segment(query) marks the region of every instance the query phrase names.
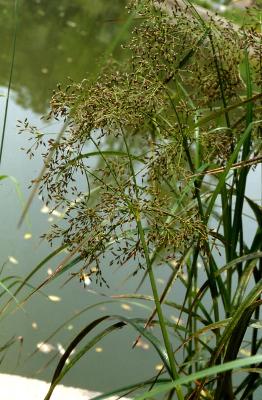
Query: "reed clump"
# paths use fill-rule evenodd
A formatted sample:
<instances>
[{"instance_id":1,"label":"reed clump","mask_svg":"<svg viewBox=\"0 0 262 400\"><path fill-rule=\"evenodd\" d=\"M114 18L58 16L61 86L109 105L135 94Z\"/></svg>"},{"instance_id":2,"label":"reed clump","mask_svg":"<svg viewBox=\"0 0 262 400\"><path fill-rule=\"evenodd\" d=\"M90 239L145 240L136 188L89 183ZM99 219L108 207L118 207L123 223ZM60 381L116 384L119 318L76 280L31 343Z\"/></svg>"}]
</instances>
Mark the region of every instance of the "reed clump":
<instances>
[{"instance_id":1,"label":"reed clump","mask_svg":"<svg viewBox=\"0 0 262 400\"><path fill-rule=\"evenodd\" d=\"M110 58L95 80L71 83L65 88L57 87L51 100L49 117L66 121L65 131L60 140L44 140L36 128L27 126L36 140L32 148L44 144L43 160L48 162L41 178L39 191L44 201L64 210L64 222L43 236L52 243L56 238L83 262L82 272L88 274L94 271L100 284L106 283L103 274L103 257L110 254L114 265L133 267L131 274L136 275L141 269L151 284L155 320L149 318L150 323L120 318L123 324L131 324L154 345L163 362L163 372L167 372L167 378L162 379L161 374L139 386L153 390L141 395L141 399L166 391L180 399L251 399L260 379L255 369L262 367L258 352L261 341L256 327L261 301L261 206L247 195L246 186L250 170L261 162L261 30L255 22L236 31L229 22L199 15L190 2L186 2L186 8L174 0L172 10L165 11L171 2L143 0L131 2L130 9L136 16L136 25L129 43L123 49L127 54L126 61L119 63ZM170 322L164 314L167 292L177 284L178 279L184 288L184 297L178 308L175 299L171 306L180 310L179 319L186 321L184 326ZM170 276L161 295L155 280L155 265L170 265ZM248 204L254 216L255 232L251 238L246 235L243 217L244 204ZM67 370L64 355L56 370L48 398ZM231 370L252 363L241 383L236 385ZM160 328L165 356L153 334L149 338L145 324ZM245 337L247 341L251 359L241 358L240 353ZM83 335L71 343L77 344L91 329L89 325ZM203 265L203 274L198 273L198 263ZM176 340L170 335L170 331L177 333ZM187 279L181 273L181 269L187 274Z\"/></svg>"}]
</instances>

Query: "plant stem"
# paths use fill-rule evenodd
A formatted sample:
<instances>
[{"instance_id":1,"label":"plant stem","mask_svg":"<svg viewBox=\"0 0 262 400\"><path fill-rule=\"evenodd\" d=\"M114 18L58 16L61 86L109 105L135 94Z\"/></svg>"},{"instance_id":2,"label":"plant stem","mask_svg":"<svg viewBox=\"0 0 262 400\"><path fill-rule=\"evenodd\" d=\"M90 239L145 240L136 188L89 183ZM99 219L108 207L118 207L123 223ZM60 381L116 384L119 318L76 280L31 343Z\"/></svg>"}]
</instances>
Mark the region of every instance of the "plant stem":
<instances>
[{"instance_id":1,"label":"plant stem","mask_svg":"<svg viewBox=\"0 0 262 400\"><path fill-rule=\"evenodd\" d=\"M168 356L173 379L178 379L179 376L175 366L173 350L170 342L169 337L167 330L159 298L155 279L152 267L148 250L140 217L140 213L136 213L136 220L139 233L145 256L147 267L149 277L153 295L158 317L161 330ZM176 387L177 395L179 400L183 400L184 398L181 386Z\"/></svg>"},{"instance_id":2,"label":"plant stem","mask_svg":"<svg viewBox=\"0 0 262 400\"><path fill-rule=\"evenodd\" d=\"M141 220L140 211L136 208L135 208L130 204L131 211L133 212L136 222L138 230L139 235L143 249L145 257L150 283L154 299L154 301L164 342L168 357L172 377L172 381L173 380L180 378L176 369L173 351L170 341L164 318L162 311L160 300L158 294L157 287L152 267L152 263L145 238L144 231ZM136 196L138 199L138 191L135 172L133 165L132 160L130 153L128 144L126 140L124 131L121 126L121 130L127 152L129 158L131 174L132 174L135 187ZM183 400L184 398L182 390L180 384L176 389L178 400Z\"/></svg>"}]
</instances>

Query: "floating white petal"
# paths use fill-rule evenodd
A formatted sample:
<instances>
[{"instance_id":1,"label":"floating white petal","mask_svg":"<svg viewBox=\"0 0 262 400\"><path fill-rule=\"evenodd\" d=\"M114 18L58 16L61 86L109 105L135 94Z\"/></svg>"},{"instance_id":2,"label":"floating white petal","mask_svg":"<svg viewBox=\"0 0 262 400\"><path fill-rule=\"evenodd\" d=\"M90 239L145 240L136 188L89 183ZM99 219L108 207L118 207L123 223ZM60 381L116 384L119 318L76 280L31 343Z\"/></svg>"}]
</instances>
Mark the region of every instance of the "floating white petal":
<instances>
[{"instance_id":1,"label":"floating white petal","mask_svg":"<svg viewBox=\"0 0 262 400\"><path fill-rule=\"evenodd\" d=\"M129 305L124 303L125 304L121 304L121 308L127 311L131 311L132 309L133 308Z\"/></svg>"},{"instance_id":2,"label":"floating white petal","mask_svg":"<svg viewBox=\"0 0 262 400\"><path fill-rule=\"evenodd\" d=\"M148 350L149 348L149 344L145 342L140 338L136 345L136 347L142 348L144 350Z\"/></svg>"},{"instance_id":3,"label":"floating white petal","mask_svg":"<svg viewBox=\"0 0 262 400\"><path fill-rule=\"evenodd\" d=\"M65 350L61 343L57 343L57 348L61 356L62 355L65 353Z\"/></svg>"},{"instance_id":4,"label":"floating white petal","mask_svg":"<svg viewBox=\"0 0 262 400\"><path fill-rule=\"evenodd\" d=\"M45 214L49 213L50 210L49 207L48 208L45 204L41 209L41 211L40 209L41 213Z\"/></svg>"},{"instance_id":5,"label":"floating white petal","mask_svg":"<svg viewBox=\"0 0 262 400\"><path fill-rule=\"evenodd\" d=\"M49 295L48 297L50 301L56 302L60 302L61 301L61 297L54 295Z\"/></svg>"},{"instance_id":6,"label":"floating white petal","mask_svg":"<svg viewBox=\"0 0 262 400\"><path fill-rule=\"evenodd\" d=\"M101 347L96 347L95 350L98 354L99 353L103 352L103 348Z\"/></svg>"},{"instance_id":7,"label":"floating white petal","mask_svg":"<svg viewBox=\"0 0 262 400\"><path fill-rule=\"evenodd\" d=\"M8 258L10 263L14 264L18 264L18 260L14 257L13 256L9 256Z\"/></svg>"},{"instance_id":8,"label":"floating white petal","mask_svg":"<svg viewBox=\"0 0 262 400\"><path fill-rule=\"evenodd\" d=\"M39 351L46 354L49 353L55 349L55 348L52 344L40 342L40 343L37 344L37 349L38 347Z\"/></svg>"}]
</instances>

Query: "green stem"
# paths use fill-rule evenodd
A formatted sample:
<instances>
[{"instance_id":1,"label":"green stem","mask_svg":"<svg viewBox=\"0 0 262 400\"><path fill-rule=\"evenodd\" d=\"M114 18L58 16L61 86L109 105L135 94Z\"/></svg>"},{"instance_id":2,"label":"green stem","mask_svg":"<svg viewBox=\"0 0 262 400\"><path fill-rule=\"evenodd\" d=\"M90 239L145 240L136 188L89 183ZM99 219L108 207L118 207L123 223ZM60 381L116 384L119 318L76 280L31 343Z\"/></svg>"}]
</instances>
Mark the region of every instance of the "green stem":
<instances>
[{"instance_id":1,"label":"green stem","mask_svg":"<svg viewBox=\"0 0 262 400\"><path fill-rule=\"evenodd\" d=\"M143 248L145 256L147 267L149 277L153 295L158 317L161 330L168 356L173 379L178 379L179 377L175 364L173 350L170 342L169 337L167 330L159 298L155 279L152 267L148 250L140 217L140 216L137 212L136 220L140 238ZM184 398L181 386L176 387L177 395L179 400L183 400Z\"/></svg>"},{"instance_id":2,"label":"green stem","mask_svg":"<svg viewBox=\"0 0 262 400\"><path fill-rule=\"evenodd\" d=\"M139 235L143 249L145 257L150 283L154 299L154 301L164 342L168 357L169 361L170 368L173 380L180 378L176 369L173 350L170 342L164 318L162 311L160 300L158 294L157 287L152 267L152 263L145 238L144 231L142 224L139 210L133 207L132 203L129 203L131 211L132 211L135 218L138 230ZM125 136L124 130L120 127L129 159L130 164L130 168L134 183L135 187L136 196L138 199L138 191L135 173L128 145ZM176 389L178 400L184 400L182 389L179 384Z\"/></svg>"},{"instance_id":3,"label":"green stem","mask_svg":"<svg viewBox=\"0 0 262 400\"><path fill-rule=\"evenodd\" d=\"M1 165L2 158L2 154L3 150L5 133L6 129L7 118L9 103L11 87L13 75L14 65L16 47L17 31L17 6L18 8L17 0L15 0L14 7L14 29L13 40L12 51L11 62L9 79L5 107L4 118L2 132L2 136L0 146L0 163Z\"/></svg>"}]
</instances>

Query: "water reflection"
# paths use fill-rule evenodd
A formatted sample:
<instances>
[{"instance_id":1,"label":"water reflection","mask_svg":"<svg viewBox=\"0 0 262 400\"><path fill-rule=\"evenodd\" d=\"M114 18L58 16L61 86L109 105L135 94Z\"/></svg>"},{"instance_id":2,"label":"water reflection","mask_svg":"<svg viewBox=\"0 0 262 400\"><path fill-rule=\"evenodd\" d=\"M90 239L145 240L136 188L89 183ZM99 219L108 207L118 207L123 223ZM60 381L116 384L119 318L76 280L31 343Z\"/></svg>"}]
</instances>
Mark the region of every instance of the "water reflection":
<instances>
[{"instance_id":1,"label":"water reflection","mask_svg":"<svg viewBox=\"0 0 262 400\"><path fill-rule=\"evenodd\" d=\"M58 82L66 81L68 76L77 81L96 72L99 60L110 47L111 40L120 34L123 41L127 32L123 28L127 17L125 0L59 0L19 0L18 4L17 27L17 38L11 97L8 113L1 174L14 175L19 182L21 193L25 200L29 194L27 187L30 181L37 176L42 166L40 157L29 161L19 148L26 147L25 136L17 134L16 121L27 119L40 128L44 125L39 118L46 111L51 92ZM124 309L114 303L105 304L106 297L101 298L92 283L93 294L76 279L61 289L60 285L70 276L69 272L62 280L54 281L40 294L35 296L26 304L24 313L19 311L9 315L1 324L1 344L8 340L13 334L24 338L22 348L21 359L16 347L11 348L1 366L3 372L13 373L50 380L54 367L50 365L51 361L57 358L80 329L94 319L106 313L132 314L133 311ZM0 265L5 265L2 277L11 275L24 277L42 260L51 252L50 248L39 240L39 236L48 229L50 217L55 221L60 216L50 215L37 197L33 203L27 220L21 229L17 230L17 224L21 214L21 206L13 184L9 180L1 183L0 190L1 230ZM97 348L106 351L94 351L80 362L64 380L65 384L103 391L111 389L119 385L136 381L139 373L140 379L146 378L153 373L153 366L158 358L151 354L144 360L140 360L140 353L132 351L132 344L136 334L131 330L125 330L105 339ZM0 33L1 37L0 70L0 94L6 95L10 72L14 26L14 1L0 0ZM59 259L49 261L30 282L35 287L55 269ZM45 351L33 353L54 330L65 322L58 335L46 343ZM80 310L100 301L100 306L92 309L72 321L67 321ZM144 310L134 305L134 315L148 315L150 306ZM22 294L21 300L31 291L33 287L27 287ZM128 358L131 372L127 377L125 363ZM0 106L4 111L6 97L0 97ZM115 278L116 282L124 279L121 270ZM53 132L58 131L57 125L45 128ZM6 293L1 299L1 305L7 301ZM112 359L116 366L112 370ZM4 120L1 112L0 123ZM132 282L134 288L138 282ZM120 350L116 356L116 347ZM132 292L130 285L127 290ZM107 271L108 276L113 272Z\"/></svg>"},{"instance_id":2,"label":"water reflection","mask_svg":"<svg viewBox=\"0 0 262 400\"><path fill-rule=\"evenodd\" d=\"M126 18L125 0L69 0L58 1L42 0L24 0L18 2L17 19L17 38L15 56L15 68L13 77L12 87L16 94L16 103L39 113L44 112L51 94L58 82L63 82L69 77L78 81L82 80L87 74L91 74L96 70L99 60L110 43L116 37ZM7 86L9 79L15 21L14 8L14 1L6 0L0 0L0 29L1 43L0 66L0 85Z\"/></svg>"}]
</instances>

